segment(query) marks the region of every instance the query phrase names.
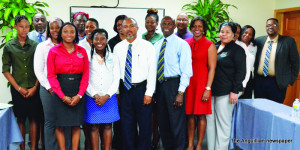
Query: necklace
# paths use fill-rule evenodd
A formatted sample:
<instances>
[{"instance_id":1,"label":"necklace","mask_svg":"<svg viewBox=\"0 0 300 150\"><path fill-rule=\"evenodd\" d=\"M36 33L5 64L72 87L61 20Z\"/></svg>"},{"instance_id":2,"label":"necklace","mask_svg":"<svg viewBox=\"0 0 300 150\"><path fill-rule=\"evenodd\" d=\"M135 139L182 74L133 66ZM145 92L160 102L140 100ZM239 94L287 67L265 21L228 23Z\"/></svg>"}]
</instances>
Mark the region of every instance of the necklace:
<instances>
[{"instance_id":1,"label":"necklace","mask_svg":"<svg viewBox=\"0 0 300 150\"><path fill-rule=\"evenodd\" d=\"M99 57L101 58L97 57L98 64L102 65L104 62L104 58Z\"/></svg>"},{"instance_id":2,"label":"necklace","mask_svg":"<svg viewBox=\"0 0 300 150\"><path fill-rule=\"evenodd\" d=\"M74 45L70 51L67 50L70 54L74 51Z\"/></svg>"}]
</instances>

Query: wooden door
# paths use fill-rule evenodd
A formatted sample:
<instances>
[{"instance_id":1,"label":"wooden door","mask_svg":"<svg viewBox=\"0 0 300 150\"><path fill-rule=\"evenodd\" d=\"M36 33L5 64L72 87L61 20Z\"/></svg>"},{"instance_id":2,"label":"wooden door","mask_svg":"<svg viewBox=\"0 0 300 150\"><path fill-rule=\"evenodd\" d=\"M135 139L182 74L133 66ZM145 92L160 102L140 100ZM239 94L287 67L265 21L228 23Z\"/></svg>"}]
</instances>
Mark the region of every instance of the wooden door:
<instances>
[{"instance_id":1,"label":"wooden door","mask_svg":"<svg viewBox=\"0 0 300 150\"><path fill-rule=\"evenodd\" d=\"M282 29L282 35L293 37L295 40L296 41L299 54L300 54L300 11L298 10L299 11L285 12L283 15ZM289 87L287 90L286 96L284 102L285 105L292 106L292 104L295 99L300 97L300 74L298 74L298 77L293 86Z\"/></svg>"}]
</instances>

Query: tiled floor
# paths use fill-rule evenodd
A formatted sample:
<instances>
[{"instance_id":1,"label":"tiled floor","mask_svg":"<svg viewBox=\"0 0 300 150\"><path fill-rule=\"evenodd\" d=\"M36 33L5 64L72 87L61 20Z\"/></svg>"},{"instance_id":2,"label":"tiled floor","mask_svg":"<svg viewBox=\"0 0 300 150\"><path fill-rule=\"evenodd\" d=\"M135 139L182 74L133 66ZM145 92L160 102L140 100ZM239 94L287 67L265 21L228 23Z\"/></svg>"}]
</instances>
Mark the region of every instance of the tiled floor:
<instances>
[{"instance_id":1,"label":"tiled floor","mask_svg":"<svg viewBox=\"0 0 300 150\"><path fill-rule=\"evenodd\" d=\"M80 146L79 150L84 150L84 138L85 140L84 135L82 130L81 135L80 142ZM207 150L206 137L205 137L202 144L202 150ZM160 141L160 146L159 150L163 150L162 144ZM29 146L28 145L27 143L25 149L26 150L30 150ZM28 141L29 136L30 135L26 134L26 141ZM195 139L194 143L198 142L196 140L196 136Z\"/></svg>"}]
</instances>

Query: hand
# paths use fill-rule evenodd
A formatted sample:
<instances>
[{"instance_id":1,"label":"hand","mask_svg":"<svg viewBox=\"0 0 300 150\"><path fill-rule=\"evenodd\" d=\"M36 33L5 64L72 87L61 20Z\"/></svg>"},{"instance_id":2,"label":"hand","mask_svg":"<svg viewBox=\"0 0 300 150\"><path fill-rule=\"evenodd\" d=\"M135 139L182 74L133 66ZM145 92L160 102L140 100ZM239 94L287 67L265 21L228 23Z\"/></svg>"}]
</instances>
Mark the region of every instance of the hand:
<instances>
[{"instance_id":1,"label":"hand","mask_svg":"<svg viewBox=\"0 0 300 150\"><path fill-rule=\"evenodd\" d=\"M62 99L62 101L68 105L72 104L70 103L72 102L70 97L66 96L65 95Z\"/></svg>"},{"instance_id":2,"label":"hand","mask_svg":"<svg viewBox=\"0 0 300 150\"><path fill-rule=\"evenodd\" d=\"M230 95L229 104L236 104L238 99L238 94L231 92L230 91Z\"/></svg>"},{"instance_id":3,"label":"hand","mask_svg":"<svg viewBox=\"0 0 300 150\"><path fill-rule=\"evenodd\" d=\"M54 94L54 92L52 88L51 88L47 90L49 91L48 92L53 96Z\"/></svg>"},{"instance_id":4,"label":"hand","mask_svg":"<svg viewBox=\"0 0 300 150\"><path fill-rule=\"evenodd\" d=\"M182 106L183 104L183 95L179 94L177 94L175 98L175 100L173 104L175 108L178 108Z\"/></svg>"},{"instance_id":5,"label":"hand","mask_svg":"<svg viewBox=\"0 0 300 150\"><path fill-rule=\"evenodd\" d=\"M202 101L207 102L209 100L210 94L210 90L205 90L202 97Z\"/></svg>"},{"instance_id":6,"label":"hand","mask_svg":"<svg viewBox=\"0 0 300 150\"><path fill-rule=\"evenodd\" d=\"M19 92L22 96L26 98L26 96L28 93L28 89L24 88L21 87L20 91Z\"/></svg>"},{"instance_id":7,"label":"hand","mask_svg":"<svg viewBox=\"0 0 300 150\"><path fill-rule=\"evenodd\" d=\"M144 105L147 105L151 103L152 97L145 95L144 96Z\"/></svg>"},{"instance_id":8,"label":"hand","mask_svg":"<svg viewBox=\"0 0 300 150\"><path fill-rule=\"evenodd\" d=\"M110 96L107 94L104 96L99 96L99 98L95 99L95 103L99 106L100 106L100 107L104 105L104 103L108 100Z\"/></svg>"},{"instance_id":9,"label":"hand","mask_svg":"<svg viewBox=\"0 0 300 150\"><path fill-rule=\"evenodd\" d=\"M80 97L77 95L76 95L72 97L71 101L70 106L76 106L79 101L80 101Z\"/></svg>"},{"instance_id":10,"label":"hand","mask_svg":"<svg viewBox=\"0 0 300 150\"><path fill-rule=\"evenodd\" d=\"M118 106L120 106L120 94L118 94L117 93L116 98L117 96Z\"/></svg>"},{"instance_id":11,"label":"hand","mask_svg":"<svg viewBox=\"0 0 300 150\"><path fill-rule=\"evenodd\" d=\"M28 88L28 92L26 96L25 94L25 98L28 98L34 96L35 92L36 94L37 88L35 85L34 87L33 87L29 89Z\"/></svg>"}]
</instances>

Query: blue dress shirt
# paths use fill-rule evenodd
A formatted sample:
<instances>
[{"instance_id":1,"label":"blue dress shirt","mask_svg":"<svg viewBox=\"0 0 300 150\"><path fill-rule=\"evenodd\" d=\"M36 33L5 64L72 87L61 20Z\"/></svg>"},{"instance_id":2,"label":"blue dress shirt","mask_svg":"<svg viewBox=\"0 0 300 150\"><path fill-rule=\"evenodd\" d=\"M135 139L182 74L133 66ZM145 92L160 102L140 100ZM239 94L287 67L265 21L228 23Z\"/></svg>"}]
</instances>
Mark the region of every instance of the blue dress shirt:
<instances>
[{"instance_id":1,"label":"blue dress shirt","mask_svg":"<svg viewBox=\"0 0 300 150\"><path fill-rule=\"evenodd\" d=\"M159 40L154 46L156 50L156 54L157 62L158 62L159 55L162 44L164 40L165 39L167 40L165 52L164 57L164 77L169 77L180 76L180 83L178 91L183 92L185 92L186 87L189 85L190 78L193 74L192 69L192 63L191 50L189 44L185 41L178 37L174 34L173 34L169 36L169 37Z\"/></svg>"}]
</instances>

